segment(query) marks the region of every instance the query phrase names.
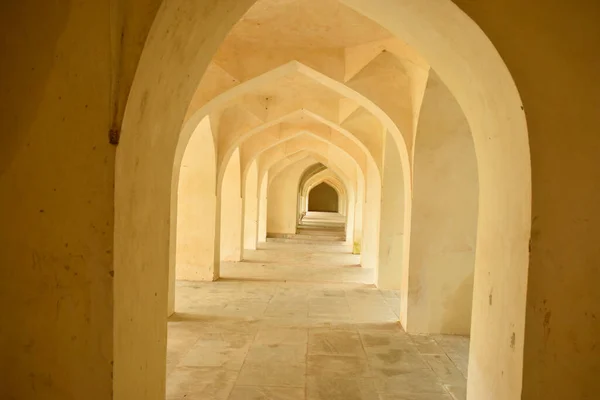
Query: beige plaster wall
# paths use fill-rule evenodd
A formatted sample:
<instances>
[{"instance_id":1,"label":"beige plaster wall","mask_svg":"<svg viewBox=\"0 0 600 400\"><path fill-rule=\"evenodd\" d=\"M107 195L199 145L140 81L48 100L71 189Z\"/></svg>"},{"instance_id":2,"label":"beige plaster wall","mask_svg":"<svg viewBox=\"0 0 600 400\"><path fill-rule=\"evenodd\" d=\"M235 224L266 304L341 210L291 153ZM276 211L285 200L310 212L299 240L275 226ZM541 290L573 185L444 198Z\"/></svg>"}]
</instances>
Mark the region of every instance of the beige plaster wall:
<instances>
[{"instance_id":1,"label":"beige plaster wall","mask_svg":"<svg viewBox=\"0 0 600 400\"><path fill-rule=\"evenodd\" d=\"M600 214L597 207L600 202L600 167L598 163L600 114L598 114L600 82L596 77L600 62L596 49L600 48L600 3L591 1L579 0L567 2L557 0L517 3L506 0L498 0L486 7L463 0L457 2L481 27L494 43L510 70L519 89L528 123L531 152L533 191L532 225L525 333L523 400L571 398L576 399L595 398L600 389L600 382L597 378L600 367L600 347L596 344L600 333L600 292L596 288L600 278L600 248L597 241L600 236ZM505 294L494 292L492 308L500 307Z\"/></svg>"},{"instance_id":2,"label":"beige plaster wall","mask_svg":"<svg viewBox=\"0 0 600 400\"><path fill-rule=\"evenodd\" d=\"M107 2L67 2L59 4L31 0L15 1L0 1L0 60L0 314L0 397L7 399L36 399L61 400L69 398L110 399L112 379L113 322L112 311L114 200L113 196L115 147L109 144L108 133L113 116L111 86L111 75L118 72L109 58L111 49L109 7ZM127 67L139 54L139 49L132 46L122 60ZM130 34L136 36L138 27L133 22ZM123 86L131 82L123 76Z\"/></svg>"},{"instance_id":3,"label":"beige plaster wall","mask_svg":"<svg viewBox=\"0 0 600 400\"><path fill-rule=\"evenodd\" d=\"M382 183L377 166L372 162L367 162L366 189L365 201L363 209L363 236L361 250L361 265L366 268L377 268L378 264L379 250L379 233L381 209L381 199Z\"/></svg>"},{"instance_id":4,"label":"beige plaster wall","mask_svg":"<svg viewBox=\"0 0 600 400\"><path fill-rule=\"evenodd\" d=\"M383 179L381 193L381 206L379 236L379 252L376 283L379 288L390 289L400 290L403 268L407 267L404 263L406 250L404 245L405 219L410 217L405 215L405 191L411 188L404 188L402 164L398 150L389 132L386 137L383 167Z\"/></svg>"},{"instance_id":5,"label":"beige plaster wall","mask_svg":"<svg viewBox=\"0 0 600 400\"><path fill-rule=\"evenodd\" d=\"M258 172L258 164L256 160L251 165L246 175L244 184L245 186L243 201L244 209L244 222L243 231L244 235L243 244L243 249L255 250L257 245L258 237L258 227L259 201Z\"/></svg>"},{"instance_id":6,"label":"beige plaster wall","mask_svg":"<svg viewBox=\"0 0 600 400\"><path fill-rule=\"evenodd\" d=\"M338 212L340 206L340 202L338 194L336 190L325 182L322 182L310 190L308 198L308 211L315 211Z\"/></svg>"},{"instance_id":7,"label":"beige plaster wall","mask_svg":"<svg viewBox=\"0 0 600 400\"><path fill-rule=\"evenodd\" d=\"M262 243L266 242L267 230L267 221L268 199L268 189L269 175L268 170L259 181L259 197L258 220L258 235L257 239L258 243Z\"/></svg>"},{"instance_id":8,"label":"beige plaster wall","mask_svg":"<svg viewBox=\"0 0 600 400\"><path fill-rule=\"evenodd\" d=\"M292 234L296 233L297 215L297 203L298 185L300 177L305 170L306 166L301 163L296 163L286 168L282 171L273 179L268 188L267 231L267 235L274 234Z\"/></svg>"},{"instance_id":9,"label":"beige plaster wall","mask_svg":"<svg viewBox=\"0 0 600 400\"><path fill-rule=\"evenodd\" d=\"M223 261L240 261L242 254L242 227L243 221L241 189L240 162L240 158L239 149L236 149L232 155L227 165L223 176L222 187L220 197L220 259Z\"/></svg>"},{"instance_id":10,"label":"beige plaster wall","mask_svg":"<svg viewBox=\"0 0 600 400\"><path fill-rule=\"evenodd\" d=\"M183 157L180 169L177 202L176 267L176 279L181 280L213 280L219 277L214 267L215 226L216 220L216 164L213 137L209 118L205 117L193 134L188 144Z\"/></svg>"},{"instance_id":11,"label":"beige plaster wall","mask_svg":"<svg viewBox=\"0 0 600 400\"><path fill-rule=\"evenodd\" d=\"M352 191L354 192L350 192L347 199L346 196L339 196L340 203L339 207L342 211L342 213L345 217L345 232L346 238L345 242L350 245L354 243L354 234L356 222L355 221L356 199L356 192Z\"/></svg>"},{"instance_id":12,"label":"beige plaster wall","mask_svg":"<svg viewBox=\"0 0 600 400\"><path fill-rule=\"evenodd\" d=\"M412 220L408 285L408 314L402 318L408 331L418 333L470 334L477 225L478 193L477 163L471 131L460 107L447 88L432 70L426 89L417 132L414 158Z\"/></svg>"},{"instance_id":13,"label":"beige plaster wall","mask_svg":"<svg viewBox=\"0 0 600 400\"><path fill-rule=\"evenodd\" d=\"M352 237L353 239L353 254L360 254L361 250L363 233L363 214L365 199L365 189L367 176L364 180L359 180L357 183L357 190L355 206L354 213L354 224Z\"/></svg>"}]
</instances>

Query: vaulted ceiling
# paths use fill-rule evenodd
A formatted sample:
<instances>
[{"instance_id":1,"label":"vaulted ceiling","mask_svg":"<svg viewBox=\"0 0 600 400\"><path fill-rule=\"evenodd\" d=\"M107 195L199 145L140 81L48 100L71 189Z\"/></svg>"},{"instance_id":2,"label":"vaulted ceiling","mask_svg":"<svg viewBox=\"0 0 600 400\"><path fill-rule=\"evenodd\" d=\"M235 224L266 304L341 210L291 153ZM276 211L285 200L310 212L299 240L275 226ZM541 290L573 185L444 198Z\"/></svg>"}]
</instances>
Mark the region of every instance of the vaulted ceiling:
<instances>
[{"instance_id":1,"label":"vaulted ceiling","mask_svg":"<svg viewBox=\"0 0 600 400\"><path fill-rule=\"evenodd\" d=\"M214 129L218 165L221 170L235 148L240 147L244 165L249 165L248 160L261 159L266 150L303 132L311 134L341 148L355 160L358 168L363 169L365 162L372 162L382 170L386 132L399 132L394 138L411 154L421 104L429 73L429 66L416 51L374 22L335 0L259 0L234 27L216 53L194 96L187 113L189 119L197 113L209 113ZM311 137L305 134L299 138Z\"/></svg>"}]
</instances>

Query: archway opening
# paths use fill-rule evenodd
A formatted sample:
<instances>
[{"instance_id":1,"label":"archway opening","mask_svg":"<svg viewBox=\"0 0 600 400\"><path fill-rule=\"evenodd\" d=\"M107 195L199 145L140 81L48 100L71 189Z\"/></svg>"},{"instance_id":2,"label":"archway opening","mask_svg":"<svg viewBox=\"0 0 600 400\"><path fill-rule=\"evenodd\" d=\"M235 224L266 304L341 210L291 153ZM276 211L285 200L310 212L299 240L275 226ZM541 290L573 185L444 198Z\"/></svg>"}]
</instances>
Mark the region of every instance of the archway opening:
<instances>
[{"instance_id":1,"label":"archway opening","mask_svg":"<svg viewBox=\"0 0 600 400\"><path fill-rule=\"evenodd\" d=\"M220 204L220 261L240 261L242 256L242 205L240 159L239 149L236 149L226 166L221 184L222 186L219 198Z\"/></svg>"},{"instance_id":2,"label":"archway opening","mask_svg":"<svg viewBox=\"0 0 600 400\"><path fill-rule=\"evenodd\" d=\"M336 190L326 182L322 182L310 190L308 198L308 212L321 212L338 213L340 209L339 196Z\"/></svg>"},{"instance_id":3,"label":"archway opening","mask_svg":"<svg viewBox=\"0 0 600 400\"><path fill-rule=\"evenodd\" d=\"M174 256L169 269L169 304L167 313L171 315L175 310L175 280L186 281L213 281L218 275L218 270L215 270L214 259L216 208L216 165L213 135L209 117L205 117L198 125L185 149L179 169L173 168L174 177L173 181L176 187L173 191L172 208L173 217L175 224Z\"/></svg>"}]
</instances>

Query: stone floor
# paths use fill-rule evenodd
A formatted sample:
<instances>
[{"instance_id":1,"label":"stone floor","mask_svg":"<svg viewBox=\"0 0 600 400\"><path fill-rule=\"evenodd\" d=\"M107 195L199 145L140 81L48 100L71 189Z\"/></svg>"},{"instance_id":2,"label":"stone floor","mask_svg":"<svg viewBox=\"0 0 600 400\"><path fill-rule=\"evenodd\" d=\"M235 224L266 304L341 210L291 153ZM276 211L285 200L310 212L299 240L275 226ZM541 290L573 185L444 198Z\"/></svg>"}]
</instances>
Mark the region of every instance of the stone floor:
<instances>
[{"instance_id":1,"label":"stone floor","mask_svg":"<svg viewBox=\"0 0 600 400\"><path fill-rule=\"evenodd\" d=\"M398 292L377 290L372 284L373 272L359 267L357 257L346 253L349 249L342 245L315 246L274 243L267 243L259 250L245 253L245 262L222 265L223 280L212 283L177 282L177 313L169 320L167 399L212 400L441 400L464 399L467 368L468 338L448 336L418 336L406 334L398 323L399 301Z\"/></svg>"}]
</instances>

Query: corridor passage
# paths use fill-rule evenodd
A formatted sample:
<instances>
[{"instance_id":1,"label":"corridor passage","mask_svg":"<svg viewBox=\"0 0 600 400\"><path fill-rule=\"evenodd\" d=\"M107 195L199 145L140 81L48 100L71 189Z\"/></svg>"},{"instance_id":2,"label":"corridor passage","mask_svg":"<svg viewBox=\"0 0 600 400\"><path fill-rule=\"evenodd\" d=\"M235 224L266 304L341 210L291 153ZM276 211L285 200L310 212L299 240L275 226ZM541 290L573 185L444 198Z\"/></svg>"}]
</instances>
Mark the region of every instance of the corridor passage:
<instances>
[{"instance_id":1,"label":"corridor passage","mask_svg":"<svg viewBox=\"0 0 600 400\"><path fill-rule=\"evenodd\" d=\"M222 279L216 282L177 282L177 312L168 322L167 400L183 399L194 400L450 400L465 398L469 338L454 336L422 336L405 334L398 322L400 301L398 292L378 290L373 284L373 271L359 267L359 257L350 253L350 247L339 242L320 244L294 243L270 240L255 251L246 251L243 262L222 264Z\"/></svg>"}]
</instances>

